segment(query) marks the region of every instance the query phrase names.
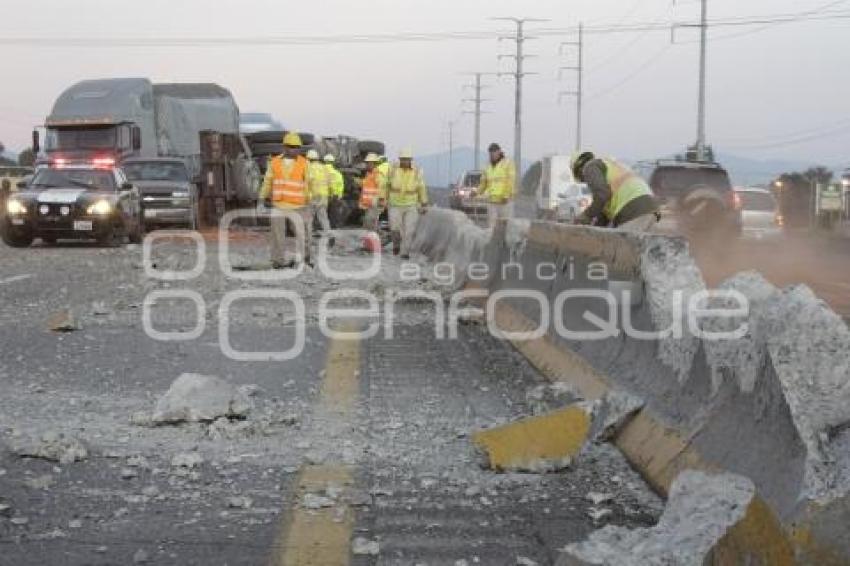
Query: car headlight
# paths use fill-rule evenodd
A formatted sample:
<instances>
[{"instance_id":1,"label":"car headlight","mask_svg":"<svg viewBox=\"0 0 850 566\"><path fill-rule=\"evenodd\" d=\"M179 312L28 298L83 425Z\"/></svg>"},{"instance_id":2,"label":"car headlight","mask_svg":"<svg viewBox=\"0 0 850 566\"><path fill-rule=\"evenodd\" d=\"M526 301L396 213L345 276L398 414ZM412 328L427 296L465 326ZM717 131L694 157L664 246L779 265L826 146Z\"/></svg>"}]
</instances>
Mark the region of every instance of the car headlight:
<instances>
[{"instance_id":1,"label":"car headlight","mask_svg":"<svg viewBox=\"0 0 850 566\"><path fill-rule=\"evenodd\" d=\"M87 208L87 214L94 215L109 215L112 211L112 204L105 200L99 200Z\"/></svg>"},{"instance_id":2,"label":"car headlight","mask_svg":"<svg viewBox=\"0 0 850 566\"><path fill-rule=\"evenodd\" d=\"M19 201L15 199L8 199L6 207L8 214L13 215L22 215L27 213L26 207Z\"/></svg>"},{"instance_id":3,"label":"car headlight","mask_svg":"<svg viewBox=\"0 0 850 566\"><path fill-rule=\"evenodd\" d=\"M183 191L176 191L172 193L172 197L178 199L188 199L190 196L189 192Z\"/></svg>"}]
</instances>

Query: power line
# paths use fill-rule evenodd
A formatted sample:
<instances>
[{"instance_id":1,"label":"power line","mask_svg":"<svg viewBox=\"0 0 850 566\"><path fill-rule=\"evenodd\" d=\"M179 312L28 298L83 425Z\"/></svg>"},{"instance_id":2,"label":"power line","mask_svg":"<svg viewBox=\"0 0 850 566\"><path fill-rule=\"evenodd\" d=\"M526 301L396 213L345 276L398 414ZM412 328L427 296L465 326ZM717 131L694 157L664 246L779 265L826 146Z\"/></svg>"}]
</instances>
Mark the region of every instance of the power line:
<instances>
[{"instance_id":1,"label":"power line","mask_svg":"<svg viewBox=\"0 0 850 566\"><path fill-rule=\"evenodd\" d=\"M576 100L576 133L575 150L580 151L582 147L582 115L583 93L584 57L583 53L584 47L583 25L579 24L578 40L574 42L566 42L561 44L560 48L572 46L577 48L577 64L574 66L562 66L559 70L559 74L565 70L576 72L577 78L577 85L575 90L571 91L561 91L558 96L559 104L564 96L574 96Z\"/></svg>"},{"instance_id":2,"label":"power line","mask_svg":"<svg viewBox=\"0 0 850 566\"><path fill-rule=\"evenodd\" d=\"M465 88L472 88L475 92L474 98L465 98L464 102L474 102L474 112L464 111L463 114L474 114L474 169L479 171L480 155L480 148L481 116L484 112L482 110L482 103L489 100L481 97L482 90L489 87L482 84L481 80L484 75L491 76L498 73L487 73L478 72L474 73L468 73L475 77L475 81L473 85L464 85Z\"/></svg>"},{"instance_id":3,"label":"power line","mask_svg":"<svg viewBox=\"0 0 850 566\"><path fill-rule=\"evenodd\" d=\"M377 44L386 43L491 40L505 35L506 31L479 30L475 31L436 32L405 32L378 34L349 34L314 36L278 36L194 37L110 37L28 36L0 38L0 45L7 46L48 47L200 47L271 46L304 46L347 44ZM718 19L708 21L708 25L715 28L749 26L814 21L822 21L850 19L850 11L833 11L826 13L791 13ZM660 22L659 21L627 24L584 26L584 34L604 34L661 31L669 32L673 26L682 27L693 23L677 21ZM535 37L552 37L573 35L578 32L578 27L570 27L534 29Z\"/></svg>"}]
</instances>

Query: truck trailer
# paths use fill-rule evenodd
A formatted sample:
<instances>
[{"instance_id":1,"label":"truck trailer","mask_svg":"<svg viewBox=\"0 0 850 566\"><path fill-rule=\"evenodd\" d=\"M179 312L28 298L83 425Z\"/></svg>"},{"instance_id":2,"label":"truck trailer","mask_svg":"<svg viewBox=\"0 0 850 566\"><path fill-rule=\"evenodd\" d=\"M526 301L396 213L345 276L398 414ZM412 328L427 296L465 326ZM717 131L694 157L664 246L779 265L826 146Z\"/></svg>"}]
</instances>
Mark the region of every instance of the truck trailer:
<instances>
[{"instance_id":1,"label":"truck trailer","mask_svg":"<svg viewBox=\"0 0 850 566\"><path fill-rule=\"evenodd\" d=\"M200 217L208 222L214 221L227 208L235 206L249 206L256 202L259 172L251 157L250 150L241 135L239 109L229 90L211 83L155 84L145 78L116 78L81 81L66 89L57 99L45 123L44 146L40 164L70 163L113 158L117 164L131 158L178 158L184 161L192 179L198 186ZM215 158L210 162L205 140L212 140L228 149L227 153L215 152ZM33 145L37 155L41 148L39 132L33 132Z\"/></svg>"}]
</instances>

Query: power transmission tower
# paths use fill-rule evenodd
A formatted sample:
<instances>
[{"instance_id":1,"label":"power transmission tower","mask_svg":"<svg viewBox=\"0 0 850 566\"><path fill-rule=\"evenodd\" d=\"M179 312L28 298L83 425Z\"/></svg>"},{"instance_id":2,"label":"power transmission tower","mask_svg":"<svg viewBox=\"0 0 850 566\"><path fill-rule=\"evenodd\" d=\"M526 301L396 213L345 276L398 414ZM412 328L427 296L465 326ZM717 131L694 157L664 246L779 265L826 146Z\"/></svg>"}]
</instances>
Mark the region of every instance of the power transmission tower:
<instances>
[{"instance_id":1,"label":"power transmission tower","mask_svg":"<svg viewBox=\"0 0 850 566\"><path fill-rule=\"evenodd\" d=\"M498 55L499 59L506 58L515 58L515 71L511 73L499 73L499 75L510 75L514 77L515 83L515 111L514 134L514 158L518 172L522 172L522 106L523 80L526 75L537 74L524 71L524 60L532 56L524 54L524 42L534 37L525 35L525 24L532 22L544 22L549 20L530 18L502 17L500 18L491 18L495 20L512 21L516 26L516 31L514 35L504 36L499 39L510 39L516 43L516 55Z\"/></svg>"},{"instance_id":2,"label":"power transmission tower","mask_svg":"<svg viewBox=\"0 0 850 566\"><path fill-rule=\"evenodd\" d=\"M575 71L577 75L577 86L575 90L571 91L561 91L558 96L559 104L564 96L574 96L576 99L576 132L575 151L581 151L582 145L582 127L583 117L582 113L583 95L584 56L583 55L584 47L583 24L579 24L578 33L578 40L574 42L565 42L560 44L559 51L562 56L564 47L577 47L577 64L574 66L564 66L559 68L559 79L564 71Z\"/></svg>"},{"instance_id":3,"label":"power transmission tower","mask_svg":"<svg viewBox=\"0 0 850 566\"><path fill-rule=\"evenodd\" d=\"M448 166L448 179L447 186L451 187L452 182L453 178L453 162L454 140L454 127L457 121L451 120L448 123L448 141L449 145Z\"/></svg>"},{"instance_id":4,"label":"power transmission tower","mask_svg":"<svg viewBox=\"0 0 850 566\"><path fill-rule=\"evenodd\" d=\"M474 89L475 94L473 98L464 98L463 102L472 102L474 105L474 111L464 111L463 114L474 114L475 119L474 124L474 169L479 170L480 161L481 115L488 112L482 111L482 103L491 100L481 98L482 90L489 87L482 84L481 80L482 76L494 75L497 73L489 73L475 72L477 73L467 73L475 77L475 82L471 85L464 85L464 88L469 88Z\"/></svg>"}]
</instances>

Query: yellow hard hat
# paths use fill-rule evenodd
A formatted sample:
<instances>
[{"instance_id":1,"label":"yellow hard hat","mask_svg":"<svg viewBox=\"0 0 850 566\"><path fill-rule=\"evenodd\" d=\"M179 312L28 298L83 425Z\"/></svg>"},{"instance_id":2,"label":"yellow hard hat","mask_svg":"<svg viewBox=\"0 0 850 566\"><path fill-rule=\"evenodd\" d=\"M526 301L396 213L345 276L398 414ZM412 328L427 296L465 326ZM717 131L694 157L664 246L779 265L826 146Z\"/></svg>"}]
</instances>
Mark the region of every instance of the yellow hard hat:
<instances>
[{"instance_id":1,"label":"yellow hard hat","mask_svg":"<svg viewBox=\"0 0 850 566\"><path fill-rule=\"evenodd\" d=\"M375 153L371 152L369 153L368 153L364 161L367 163L378 163L380 159L379 160L379 156Z\"/></svg>"},{"instance_id":2,"label":"yellow hard hat","mask_svg":"<svg viewBox=\"0 0 850 566\"><path fill-rule=\"evenodd\" d=\"M329 163L335 163L336 160L333 154L328 154L324 156L324 162Z\"/></svg>"},{"instance_id":3,"label":"yellow hard hat","mask_svg":"<svg viewBox=\"0 0 850 566\"><path fill-rule=\"evenodd\" d=\"M309 160L319 160L319 156L318 152L314 149L310 149L306 154L306 158Z\"/></svg>"},{"instance_id":4,"label":"yellow hard hat","mask_svg":"<svg viewBox=\"0 0 850 566\"><path fill-rule=\"evenodd\" d=\"M282 143L286 146L295 147L299 147L303 146L301 138L299 134L295 132L289 132L284 135Z\"/></svg>"},{"instance_id":5,"label":"yellow hard hat","mask_svg":"<svg viewBox=\"0 0 850 566\"><path fill-rule=\"evenodd\" d=\"M412 149L408 148L405 148L400 151L399 155L399 159L413 159L413 153Z\"/></svg>"}]
</instances>

